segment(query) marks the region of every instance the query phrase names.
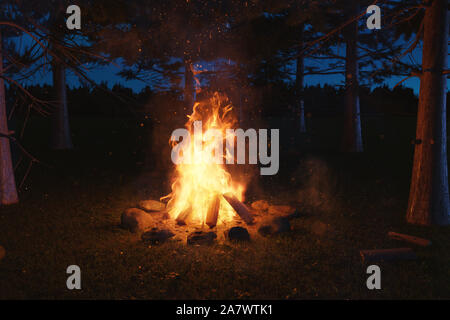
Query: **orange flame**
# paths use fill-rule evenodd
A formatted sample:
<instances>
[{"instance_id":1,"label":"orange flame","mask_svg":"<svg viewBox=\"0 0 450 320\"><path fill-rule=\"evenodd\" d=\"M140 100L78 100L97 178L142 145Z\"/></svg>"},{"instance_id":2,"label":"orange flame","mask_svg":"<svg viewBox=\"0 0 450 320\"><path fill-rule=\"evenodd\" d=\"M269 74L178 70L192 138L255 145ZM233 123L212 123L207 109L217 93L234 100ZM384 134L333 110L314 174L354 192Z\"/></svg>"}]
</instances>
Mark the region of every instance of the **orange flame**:
<instances>
[{"instance_id":1,"label":"orange flame","mask_svg":"<svg viewBox=\"0 0 450 320\"><path fill-rule=\"evenodd\" d=\"M165 198L171 198L167 206L170 217L174 219L183 219L192 223L205 224L209 207L214 206L215 199L220 196L220 204L217 225L231 221L235 214L233 209L221 196L225 193L232 193L242 202L245 189L243 184L235 182L223 164L218 164L213 151L226 145L226 140L235 138L227 136L227 129L232 129L237 123L236 119L232 112L232 107L225 95L216 92L208 99L194 104L193 111L185 125L190 134L190 143L186 152L190 153L193 161L176 165L175 176L172 186L172 192ZM221 133L221 141L207 134L211 128ZM200 136L194 127L195 121L202 121L202 133ZM225 151L224 162L229 153Z\"/></svg>"}]
</instances>

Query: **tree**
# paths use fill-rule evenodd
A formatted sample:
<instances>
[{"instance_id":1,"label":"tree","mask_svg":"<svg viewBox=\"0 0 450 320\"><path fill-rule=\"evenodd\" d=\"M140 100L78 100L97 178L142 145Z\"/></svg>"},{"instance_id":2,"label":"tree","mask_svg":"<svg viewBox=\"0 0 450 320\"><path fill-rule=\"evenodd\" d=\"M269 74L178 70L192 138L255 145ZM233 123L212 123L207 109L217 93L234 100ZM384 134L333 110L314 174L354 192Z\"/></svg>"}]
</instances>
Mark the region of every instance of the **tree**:
<instances>
[{"instance_id":1,"label":"tree","mask_svg":"<svg viewBox=\"0 0 450 320\"><path fill-rule=\"evenodd\" d=\"M358 20L353 20L344 31L344 35L346 47L345 62L345 95L344 118L344 128L342 144L342 150L349 152L363 152L363 146L361 128L360 103L359 96L359 77L358 38ZM357 0L352 0L348 9L349 19L352 19L359 14L360 7Z\"/></svg>"},{"instance_id":2,"label":"tree","mask_svg":"<svg viewBox=\"0 0 450 320\"><path fill-rule=\"evenodd\" d=\"M5 81L17 89L17 98L27 101L28 113L33 109L39 113L48 115L48 102L38 99L20 84L21 80L28 78L45 65L50 60L59 62L64 65L64 59L55 55L48 45L49 41L43 38L37 29L41 27L37 21L42 21L43 17L38 15L38 20L34 19L42 7L30 5L25 8L19 0L5 0L0 3L0 32L2 32L0 39L0 204L9 204L18 202L17 190L11 156L10 144L12 140L24 156L30 160L24 176L19 186L23 184L29 173L33 164L41 162L27 152L14 136L14 132L8 130L6 110ZM5 48L4 35L6 31L8 37L19 37L26 33L34 41L28 48L16 48L14 42L6 42L8 51ZM28 31L30 26L34 28L34 32ZM73 58L72 62L80 60Z\"/></svg>"},{"instance_id":3,"label":"tree","mask_svg":"<svg viewBox=\"0 0 450 320\"><path fill-rule=\"evenodd\" d=\"M67 99L66 90L66 71L71 64L75 67L78 62L77 52L70 52L71 59L67 59L67 44L66 39L71 38L64 22L66 7L66 1L51 2L47 1L46 2L29 0L26 6L19 3L18 8L18 12L22 17L22 22L28 29L32 29L34 35L46 46L39 51L40 56L35 59L37 67L41 68L48 64L52 72L53 86L53 108L51 109L52 125L52 131L50 144L52 148L61 150L73 148L70 131ZM47 60L49 50L57 53L58 57L52 56L52 59Z\"/></svg>"},{"instance_id":4,"label":"tree","mask_svg":"<svg viewBox=\"0 0 450 320\"><path fill-rule=\"evenodd\" d=\"M51 147L58 150L73 149L69 120L69 115L67 98L66 67L61 61L57 61L54 59L51 64L52 76L53 81L54 99L56 103L52 117L52 134ZM63 2L59 2L55 6L53 10L49 10L50 31L49 44L50 48L55 51L58 52L66 35L62 29L66 27L61 25L61 17L64 17L65 9Z\"/></svg>"},{"instance_id":5,"label":"tree","mask_svg":"<svg viewBox=\"0 0 450 320\"><path fill-rule=\"evenodd\" d=\"M36 58L31 70L41 69L48 65L52 71L53 85L52 134L51 147L60 150L73 148L70 131L67 95L66 71L71 70L81 81L96 85L87 75L87 63L94 65L107 62L106 58L96 53L93 49L98 33L98 17L107 5L102 1L80 0L76 2L82 9L84 22L80 30L68 30L65 21L67 7L72 3L68 0L54 1L46 1L28 0L26 6L18 0L10 0L17 3L18 13L27 29L33 30L34 36L45 45L39 52L40 56Z\"/></svg>"},{"instance_id":6,"label":"tree","mask_svg":"<svg viewBox=\"0 0 450 320\"><path fill-rule=\"evenodd\" d=\"M450 225L447 155L446 108L446 82L448 46L449 24L447 0L434 0L425 4L425 16L423 20L423 41L422 68L420 78L420 89L413 168L407 214L406 218L409 223L424 225Z\"/></svg>"},{"instance_id":7,"label":"tree","mask_svg":"<svg viewBox=\"0 0 450 320\"><path fill-rule=\"evenodd\" d=\"M360 19L366 15L366 7L374 2L372 1L341 0L343 1L325 1L320 4L320 13L316 14L316 18L311 20L312 28L316 30L317 35L307 43L302 51L305 58L317 60L322 62L319 68L306 66L303 75L314 74L344 74L345 98L343 113L343 129L341 149L346 152L363 152L363 146L359 91L362 85L382 81L382 79L394 74L398 70L382 68L382 64L392 59L400 49L400 46L392 41L392 30L384 29L382 33L372 30L367 30L365 19ZM345 50L340 50L343 43Z\"/></svg>"},{"instance_id":8,"label":"tree","mask_svg":"<svg viewBox=\"0 0 450 320\"><path fill-rule=\"evenodd\" d=\"M326 20L327 8L330 4L326 1L319 2L315 1L306 0L304 1L295 1L289 4L289 9L292 10L297 22L298 34L296 47L298 47L296 54L295 91L297 105L296 109L298 113L299 131L304 134L307 130L306 128L305 109L305 97L304 93L305 87L305 76L319 72L324 72L321 70L316 70L307 72L305 67L306 63L305 61L308 56L305 51L305 47L310 43L317 39L319 32L323 27L323 21ZM308 27L309 31L306 30Z\"/></svg>"},{"instance_id":9,"label":"tree","mask_svg":"<svg viewBox=\"0 0 450 320\"><path fill-rule=\"evenodd\" d=\"M0 29L0 205L6 205L16 203L18 202L18 198L13 167L12 163L10 143L8 125L7 120L6 107L5 84L2 76L4 72L3 65L3 48L2 29Z\"/></svg>"}]
</instances>

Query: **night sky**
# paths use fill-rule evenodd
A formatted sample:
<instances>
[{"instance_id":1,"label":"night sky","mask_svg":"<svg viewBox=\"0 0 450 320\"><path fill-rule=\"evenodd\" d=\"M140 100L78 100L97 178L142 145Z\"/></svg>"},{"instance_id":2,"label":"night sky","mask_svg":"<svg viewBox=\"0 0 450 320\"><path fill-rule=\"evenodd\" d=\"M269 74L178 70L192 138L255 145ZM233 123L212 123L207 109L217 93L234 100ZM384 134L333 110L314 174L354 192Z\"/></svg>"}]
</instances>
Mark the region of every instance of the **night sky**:
<instances>
[{"instance_id":1,"label":"night sky","mask_svg":"<svg viewBox=\"0 0 450 320\"><path fill-rule=\"evenodd\" d=\"M151 83L146 83L139 80L125 80L116 74L121 70L116 66L97 66L90 71L88 73L91 79L97 83L106 82L110 88L115 84L118 83L126 87L132 88L136 92L138 92L148 85L151 86ZM341 83L344 79L343 75L310 75L305 78L306 85L328 84L337 85ZM51 72L40 72L27 82L29 84L51 84ZM413 88L414 92L418 95L420 81L416 78L411 78L403 83L405 87ZM67 75L68 79L68 85L72 87L81 85L78 79L74 74L69 71ZM405 77L399 76L387 79L385 82L389 87L393 87Z\"/></svg>"},{"instance_id":2,"label":"night sky","mask_svg":"<svg viewBox=\"0 0 450 320\"><path fill-rule=\"evenodd\" d=\"M86 73L97 83L106 82L109 87L119 84L132 89L136 92L141 91L144 87L148 86L152 87L152 83L148 83L138 80L125 80L116 74L122 69L120 59L116 65L98 66L94 66ZM344 76L339 74L335 75L310 75L305 77L306 86L321 84L339 85L343 84ZM51 84L51 72L47 70L38 72L33 77L26 81L25 85L42 84ZM419 91L420 82L418 78L411 78L402 83L405 87L409 87L413 89L417 96ZM420 65L421 61L421 46L419 45L412 54L408 55L405 59L411 60ZM67 82L70 87L75 87L80 86L80 82L77 76L68 70L67 77ZM391 88L404 78L404 76L396 76L387 79L383 82ZM32 43L32 39L27 39L26 35L21 40L15 39L16 44L20 42L22 46L26 46ZM312 66L318 62L307 59L304 61ZM291 65L294 73L295 63ZM409 45L405 42L405 49ZM450 87L449 82L447 79L447 86ZM372 87L380 86L379 85L372 85Z\"/></svg>"}]
</instances>

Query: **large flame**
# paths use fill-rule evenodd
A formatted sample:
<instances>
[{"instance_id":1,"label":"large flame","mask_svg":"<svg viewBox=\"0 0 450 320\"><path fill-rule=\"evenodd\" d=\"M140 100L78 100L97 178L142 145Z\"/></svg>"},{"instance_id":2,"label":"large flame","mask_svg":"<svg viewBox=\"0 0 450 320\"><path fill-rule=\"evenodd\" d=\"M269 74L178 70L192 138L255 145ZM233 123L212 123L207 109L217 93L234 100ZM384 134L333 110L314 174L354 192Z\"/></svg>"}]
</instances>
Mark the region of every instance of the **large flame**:
<instances>
[{"instance_id":1,"label":"large flame","mask_svg":"<svg viewBox=\"0 0 450 320\"><path fill-rule=\"evenodd\" d=\"M217 225L231 221L235 215L234 209L221 196L226 193L233 193L239 200L243 201L244 185L233 180L230 174L226 169L224 164L217 163L213 150L217 147L226 146L226 139L234 139L226 129L233 129L237 122L232 111L232 107L225 95L216 92L210 98L194 104L193 111L185 125L190 134L190 142L188 150L192 156L192 161L188 164L184 163L176 165L174 180L172 186L172 192L167 196L170 200L167 206L170 217L174 219L180 219L180 217L189 222L203 225L206 221L208 209L213 206L215 201L220 201ZM204 133L211 129L217 130L222 133L221 141ZM202 132L200 136L194 127L194 122L202 121ZM226 157L230 157L230 153L224 151L224 162ZM202 148L194 147L200 144Z\"/></svg>"}]
</instances>

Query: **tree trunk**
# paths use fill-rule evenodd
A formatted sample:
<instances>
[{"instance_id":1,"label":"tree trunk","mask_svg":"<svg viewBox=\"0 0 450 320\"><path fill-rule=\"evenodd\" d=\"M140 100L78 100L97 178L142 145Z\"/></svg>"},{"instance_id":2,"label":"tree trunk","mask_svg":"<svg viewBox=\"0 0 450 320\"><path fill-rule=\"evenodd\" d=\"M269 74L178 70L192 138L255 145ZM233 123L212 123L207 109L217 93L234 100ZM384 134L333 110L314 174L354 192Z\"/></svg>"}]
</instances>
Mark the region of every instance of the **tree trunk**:
<instances>
[{"instance_id":1,"label":"tree trunk","mask_svg":"<svg viewBox=\"0 0 450 320\"><path fill-rule=\"evenodd\" d=\"M68 108L67 101L65 68L59 63L56 62L52 64L53 82L53 89L55 93L55 97L57 104L52 116L52 138L51 145L53 149L64 150L73 148L70 132Z\"/></svg>"},{"instance_id":2,"label":"tree trunk","mask_svg":"<svg viewBox=\"0 0 450 320\"><path fill-rule=\"evenodd\" d=\"M358 71L358 52L357 48L358 34L358 22L356 21L347 26L349 27L345 30L346 52L345 104L344 115L344 131L342 145L343 152L363 152L363 147L361 129L359 94ZM355 0L352 5L351 18L353 18L359 14L359 5Z\"/></svg>"},{"instance_id":3,"label":"tree trunk","mask_svg":"<svg viewBox=\"0 0 450 320\"><path fill-rule=\"evenodd\" d=\"M185 77L184 97L185 107L189 109L186 110L190 110L191 109L194 103L194 76L192 70L192 62L190 58L186 57L185 57L184 61L185 69L185 73L184 77Z\"/></svg>"},{"instance_id":4,"label":"tree trunk","mask_svg":"<svg viewBox=\"0 0 450 320\"><path fill-rule=\"evenodd\" d=\"M296 76L296 92L298 107L297 107L299 119L299 129L301 133L305 133L306 131L305 113L304 106L304 58L302 54L297 57ZM302 24L301 29L299 45L299 54L303 49L303 33L304 27Z\"/></svg>"},{"instance_id":5,"label":"tree trunk","mask_svg":"<svg viewBox=\"0 0 450 320\"><path fill-rule=\"evenodd\" d=\"M0 137L0 205L4 205L16 203L18 202L18 198L13 167L12 163L10 143L9 139L5 137ZM0 133L7 135L9 134L7 119L6 107L5 86L3 78L0 78ZM3 74L3 66L2 37L0 31L0 75Z\"/></svg>"},{"instance_id":6,"label":"tree trunk","mask_svg":"<svg viewBox=\"0 0 450 320\"><path fill-rule=\"evenodd\" d=\"M450 225L447 156L446 113L446 78L442 71L447 68L447 40L449 29L449 22L447 4L447 0L433 0L431 6L427 7L424 19L424 33L422 67L423 73L421 77L418 113L417 117L416 140L412 177L407 214L407 221L412 224L427 225Z\"/></svg>"}]
</instances>

